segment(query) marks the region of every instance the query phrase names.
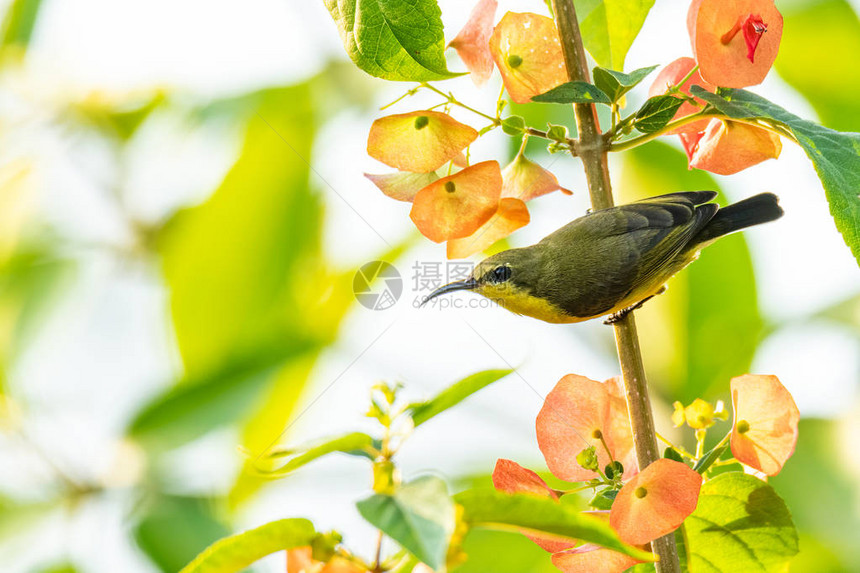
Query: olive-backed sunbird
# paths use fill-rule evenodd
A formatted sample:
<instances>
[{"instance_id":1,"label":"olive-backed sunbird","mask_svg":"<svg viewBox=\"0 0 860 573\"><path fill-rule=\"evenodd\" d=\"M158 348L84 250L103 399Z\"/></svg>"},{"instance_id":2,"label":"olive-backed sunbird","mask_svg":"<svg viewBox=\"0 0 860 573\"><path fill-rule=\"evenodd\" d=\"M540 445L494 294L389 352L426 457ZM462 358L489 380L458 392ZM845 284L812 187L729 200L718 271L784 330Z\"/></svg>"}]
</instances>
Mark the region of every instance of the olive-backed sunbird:
<instances>
[{"instance_id":1,"label":"olive-backed sunbird","mask_svg":"<svg viewBox=\"0 0 860 573\"><path fill-rule=\"evenodd\" d=\"M711 202L717 195L714 191L693 191L667 194L592 212L569 223L534 245L502 251L478 263L469 278L442 286L430 294L422 304L440 295L458 290L470 290L495 301L510 311L553 323L572 323L609 315L608 323L614 322L652 297L664 291L667 280L696 259L702 249L720 237L745 228L778 219L783 213L774 194L762 193L723 208Z\"/></svg>"}]
</instances>

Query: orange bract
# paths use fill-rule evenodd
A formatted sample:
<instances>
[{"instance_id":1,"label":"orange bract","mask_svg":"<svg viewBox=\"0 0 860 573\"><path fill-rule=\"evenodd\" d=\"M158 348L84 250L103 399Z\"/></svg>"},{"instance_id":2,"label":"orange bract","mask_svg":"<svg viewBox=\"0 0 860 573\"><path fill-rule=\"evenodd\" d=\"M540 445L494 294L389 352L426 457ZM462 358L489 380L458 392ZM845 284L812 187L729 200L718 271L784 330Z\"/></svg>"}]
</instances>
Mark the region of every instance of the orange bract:
<instances>
[{"instance_id":1,"label":"orange bract","mask_svg":"<svg viewBox=\"0 0 860 573\"><path fill-rule=\"evenodd\" d=\"M738 88L756 85L762 82L777 56L783 28L783 19L772 0L693 0L688 13L687 24L694 55L699 64L702 77L713 85Z\"/></svg>"},{"instance_id":2,"label":"orange bract","mask_svg":"<svg viewBox=\"0 0 860 573\"><path fill-rule=\"evenodd\" d=\"M519 199L505 197L500 200L496 211L491 218L468 237L449 240L447 244L447 257L451 259L468 257L491 246L496 242L508 236L515 231L529 223L530 217L527 207L523 201Z\"/></svg>"},{"instance_id":3,"label":"orange bract","mask_svg":"<svg viewBox=\"0 0 860 573\"><path fill-rule=\"evenodd\" d=\"M573 193L569 190L561 187L555 175L528 159L523 154L518 154L502 171L503 182L502 197L510 197L528 201L557 190L569 195Z\"/></svg>"},{"instance_id":4,"label":"orange bract","mask_svg":"<svg viewBox=\"0 0 860 573\"><path fill-rule=\"evenodd\" d=\"M399 170L420 173L431 172L458 156L460 152L477 138L478 132L471 127L461 123L444 113L433 111L417 111L408 113L392 115L380 118L373 122L368 136L367 151L371 157Z\"/></svg>"},{"instance_id":5,"label":"orange bract","mask_svg":"<svg viewBox=\"0 0 860 573\"><path fill-rule=\"evenodd\" d=\"M713 119L702 134L681 134L682 141L687 152L690 167L701 169L722 175L730 175L769 159L779 157L782 147L779 136L764 129L736 122Z\"/></svg>"},{"instance_id":6,"label":"orange bract","mask_svg":"<svg viewBox=\"0 0 860 573\"><path fill-rule=\"evenodd\" d=\"M448 45L454 48L470 72L472 81L478 86L482 85L488 80L492 73L494 64L489 48L489 39L493 29L493 21L498 4L496 0L479 0L472 11L468 21L455 38Z\"/></svg>"},{"instance_id":7,"label":"orange bract","mask_svg":"<svg viewBox=\"0 0 860 573\"><path fill-rule=\"evenodd\" d=\"M287 560L287 573L363 573L367 570L352 562L337 556L333 557L328 563L314 560L312 556L312 548L309 546L286 550Z\"/></svg>"},{"instance_id":8,"label":"orange bract","mask_svg":"<svg viewBox=\"0 0 860 573\"><path fill-rule=\"evenodd\" d=\"M438 180L423 188L415 195L410 217L424 236L436 242L466 237L470 235L488 220L498 208L502 184L501 171L497 161L486 161L466 168L455 174Z\"/></svg>"},{"instance_id":9,"label":"orange bract","mask_svg":"<svg viewBox=\"0 0 860 573\"><path fill-rule=\"evenodd\" d=\"M507 12L494 30L489 45L492 56L501 74L506 89L514 103L529 103L533 96L541 94L567 81L567 74L555 24L551 18L532 13L519 13Z\"/></svg>"},{"instance_id":10,"label":"orange bract","mask_svg":"<svg viewBox=\"0 0 860 573\"><path fill-rule=\"evenodd\" d=\"M675 85L688 75L696 64L695 59L688 57L682 57L672 62L661 71L655 79L649 91L649 98L667 93L667 89ZM697 70L679 88L685 95L690 95L689 91L691 86L698 85L712 92L715 90L713 86L703 80ZM690 132L702 131L707 127L709 120L704 119L679 127L665 134L669 135ZM700 111L702 108L685 101L674 115L673 120L679 119ZM697 99L700 104L704 107L704 101Z\"/></svg>"},{"instance_id":11,"label":"orange bract","mask_svg":"<svg viewBox=\"0 0 860 573\"><path fill-rule=\"evenodd\" d=\"M547 497L557 500L557 495L536 473L510 460L498 459L492 476L494 487L499 491L510 494L525 493L537 495L541 497ZM576 544L570 540L564 540L549 536L545 536L523 533L546 551L553 553L567 549Z\"/></svg>"},{"instance_id":12,"label":"orange bract","mask_svg":"<svg viewBox=\"0 0 860 573\"><path fill-rule=\"evenodd\" d=\"M439 179L435 172L421 173L397 172L398 173L380 174L372 174L364 173L365 177L375 184L386 196L400 201L411 202L419 190L433 182Z\"/></svg>"},{"instance_id":13,"label":"orange bract","mask_svg":"<svg viewBox=\"0 0 860 573\"><path fill-rule=\"evenodd\" d=\"M791 395L776 376L746 375L732 379L731 385L734 420L731 441L732 454L739 461L770 476L778 474L787 460L794 452L798 434L799 411Z\"/></svg>"},{"instance_id":14,"label":"orange bract","mask_svg":"<svg viewBox=\"0 0 860 573\"><path fill-rule=\"evenodd\" d=\"M618 533L620 538L627 543L641 545L675 530L696 507L703 477L682 463L667 459L656 460L621 488L613 504L610 513L610 524Z\"/></svg>"},{"instance_id":15,"label":"orange bract","mask_svg":"<svg viewBox=\"0 0 860 573\"><path fill-rule=\"evenodd\" d=\"M548 395L537 417L536 426L538 444L552 473L561 479L569 481L584 481L596 477L596 473L580 466L576 459L578 453L590 446L595 447L599 465L601 469L611 461L599 436L601 435L612 451L617 443L625 448L623 437L613 435L618 427L612 409L614 402L606 384L577 375L569 374L561 379ZM628 451L612 452L616 461L627 457Z\"/></svg>"},{"instance_id":16,"label":"orange bract","mask_svg":"<svg viewBox=\"0 0 860 573\"><path fill-rule=\"evenodd\" d=\"M638 473L638 464L635 452L623 382L621 377L614 377L604 382L610 400L608 434L607 441L615 459L623 465L624 469L623 475L625 479L629 479Z\"/></svg>"}]
</instances>

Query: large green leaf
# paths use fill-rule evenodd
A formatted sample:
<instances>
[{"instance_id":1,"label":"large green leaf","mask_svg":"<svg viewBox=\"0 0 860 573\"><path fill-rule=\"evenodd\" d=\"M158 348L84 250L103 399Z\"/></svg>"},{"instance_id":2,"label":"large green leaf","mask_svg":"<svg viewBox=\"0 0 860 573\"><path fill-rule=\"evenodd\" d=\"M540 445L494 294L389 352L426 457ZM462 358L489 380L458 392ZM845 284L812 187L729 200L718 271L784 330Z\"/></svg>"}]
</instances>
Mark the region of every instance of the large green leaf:
<instances>
[{"instance_id":1,"label":"large green leaf","mask_svg":"<svg viewBox=\"0 0 860 573\"><path fill-rule=\"evenodd\" d=\"M551 499L524 494L512 495L501 493L491 489L480 488L463 491L455 496L455 501L463 507L463 519L471 527L517 531L525 530L533 533L557 536L597 544L646 561L653 561L653 555L623 543L609 525L597 519Z\"/></svg>"},{"instance_id":2,"label":"large green leaf","mask_svg":"<svg viewBox=\"0 0 860 573\"><path fill-rule=\"evenodd\" d=\"M431 399L426 401L410 404L409 407L415 427L419 426L433 417L458 404L463 400L478 391L510 374L514 370L508 369L499 369L497 370L487 370L470 375L447 388Z\"/></svg>"},{"instance_id":3,"label":"large green leaf","mask_svg":"<svg viewBox=\"0 0 860 573\"><path fill-rule=\"evenodd\" d=\"M842 131L860 131L860 101L857 96L860 91L860 68L856 64L856 56L860 51L860 20L849 2L845 0L818 0L814 2L805 2L779 5L786 22L775 67L779 74L793 87L803 94L818 114L823 124Z\"/></svg>"},{"instance_id":4,"label":"large green leaf","mask_svg":"<svg viewBox=\"0 0 860 573\"><path fill-rule=\"evenodd\" d=\"M173 496L159 496L146 506L144 515L134 528L134 536L138 545L159 569L167 573L174 573L180 570L211 543L229 534L228 529L214 517L211 501L202 498Z\"/></svg>"},{"instance_id":5,"label":"large green leaf","mask_svg":"<svg viewBox=\"0 0 860 573\"><path fill-rule=\"evenodd\" d=\"M272 477L286 475L319 458L332 453L346 453L371 457L367 450L374 445L374 439L369 435L358 431L348 434L325 440L312 446L288 450L268 456L269 460L282 462L280 466L269 475Z\"/></svg>"},{"instance_id":6,"label":"large green leaf","mask_svg":"<svg viewBox=\"0 0 860 573\"><path fill-rule=\"evenodd\" d=\"M812 162L821 181L837 227L856 259L860 262L860 186L860 133L848 132L839 132L800 118L777 105L753 93L738 89L725 89L720 92L721 97L694 86L696 95L705 97L707 101L727 116L737 118L766 118L782 123L791 131Z\"/></svg>"},{"instance_id":7,"label":"large green leaf","mask_svg":"<svg viewBox=\"0 0 860 573\"><path fill-rule=\"evenodd\" d=\"M445 45L440 10L435 0L325 0L325 4L338 27L345 49L354 63L368 74L388 80L419 81L439 80L459 75L448 71L444 55Z\"/></svg>"},{"instance_id":8,"label":"large green leaf","mask_svg":"<svg viewBox=\"0 0 860 573\"><path fill-rule=\"evenodd\" d=\"M697 397L712 397L726 391L729 379L749 370L756 347L763 335L764 323L758 307L755 278L750 254L743 232L721 239L705 249L696 261L668 282L668 291L645 304L637 313L642 333L643 354L647 356L650 377L671 400L680 400L687 404ZM685 154L662 142L656 141L625 152L620 189L623 200L628 201L675 191L705 189L720 190L712 175L700 170L687 170ZM720 194L717 201L724 206L728 201Z\"/></svg>"},{"instance_id":9,"label":"large green leaf","mask_svg":"<svg viewBox=\"0 0 860 573\"><path fill-rule=\"evenodd\" d=\"M449 541L455 526L455 509L444 481L434 476L424 476L400 486L393 495L376 494L357 503L358 510L364 518L432 568L439 569L444 563Z\"/></svg>"},{"instance_id":10,"label":"large green leaf","mask_svg":"<svg viewBox=\"0 0 860 573\"><path fill-rule=\"evenodd\" d=\"M575 0L575 5L585 47L599 65L616 70L623 70L626 55L642 26L648 13L654 4L654 0Z\"/></svg>"},{"instance_id":11,"label":"large green leaf","mask_svg":"<svg viewBox=\"0 0 860 573\"><path fill-rule=\"evenodd\" d=\"M745 572L780 573L786 571L788 562L798 551L798 537L788 509L772 487L755 477L739 472L732 472L719 475L702 486L696 510L685 521L689 570L702 573Z\"/></svg>"},{"instance_id":12,"label":"large green leaf","mask_svg":"<svg viewBox=\"0 0 860 573\"><path fill-rule=\"evenodd\" d=\"M26 49L29 44L43 0L13 0L7 9L0 31L0 47L16 46Z\"/></svg>"},{"instance_id":13,"label":"large green leaf","mask_svg":"<svg viewBox=\"0 0 860 573\"><path fill-rule=\"evenodd\" d=\"M462 549L467 556L466 561L452 570L455 573L558 573L558 569L553 566L549 554L533 542L520 533L479 529L470 529L463 542Z\"/></svg>"},{"instance_id":14,"label":"large green leaf","mask_svg":"<svg viewBox=\"0 0 860 573\"><path fill-rule=\"evenodd\" d=\"M272 553L297 547L310 545L316 535L313 524L305 519L282 519L236 535L219 540L210 546L182 569L180 573L233 573L242 570L261 558Z\"/></svg>"}]
</instances>

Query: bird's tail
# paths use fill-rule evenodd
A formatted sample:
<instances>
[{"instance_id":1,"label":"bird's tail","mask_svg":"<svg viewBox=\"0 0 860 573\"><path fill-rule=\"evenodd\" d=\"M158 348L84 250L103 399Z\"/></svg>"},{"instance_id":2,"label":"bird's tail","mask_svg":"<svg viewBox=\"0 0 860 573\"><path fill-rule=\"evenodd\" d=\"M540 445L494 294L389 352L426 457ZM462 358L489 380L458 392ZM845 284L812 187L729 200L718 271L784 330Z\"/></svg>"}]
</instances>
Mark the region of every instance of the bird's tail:
<instances>
[{"instance_id":1,"label":"bird's tail","mask_svg":"<svg viewBox=\"0 0 860 573\"><path fill-rule=\"evenodd\" d=\"M778 204L778 197L771 193L762 193L719 209L715 215L696 237L696 243L706 243L728 234L756 225L776 220L783 215L783 210Z\"/></svg>"}]
</instances>

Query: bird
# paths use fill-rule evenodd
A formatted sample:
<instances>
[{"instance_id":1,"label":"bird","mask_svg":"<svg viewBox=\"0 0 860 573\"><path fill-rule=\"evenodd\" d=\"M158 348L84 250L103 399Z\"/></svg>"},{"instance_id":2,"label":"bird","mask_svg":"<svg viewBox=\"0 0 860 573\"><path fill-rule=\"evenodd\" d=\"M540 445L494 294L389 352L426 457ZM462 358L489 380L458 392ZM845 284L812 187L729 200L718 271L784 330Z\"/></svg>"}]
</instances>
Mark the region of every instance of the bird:
<instances>
[{"instance_id":1,"label":"bird","mask_svg":"<svg viewBox=\"0 0 860 573\"><path fill-rule=\"evenodd\" d=\"M606 316L606 324L615 323L650 299L666 290L666 281L697 258L701 250L723 236L753 226L776 220L784 214L774 193L762 193L721 208L714 202L717 192L702 190L670 193L604 209L594 210L572 221L531 246L508 249L488 257L477 264L468 278L441 286L424 298L422 306L437 297L454 291L467 290L480 294L516 314L529 316L550 323L575 323Z\"/></svg>"}]
</instances>

